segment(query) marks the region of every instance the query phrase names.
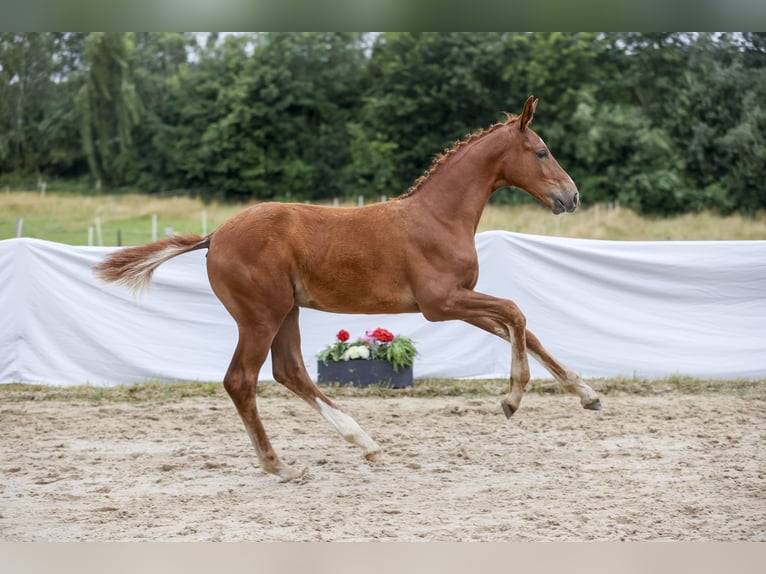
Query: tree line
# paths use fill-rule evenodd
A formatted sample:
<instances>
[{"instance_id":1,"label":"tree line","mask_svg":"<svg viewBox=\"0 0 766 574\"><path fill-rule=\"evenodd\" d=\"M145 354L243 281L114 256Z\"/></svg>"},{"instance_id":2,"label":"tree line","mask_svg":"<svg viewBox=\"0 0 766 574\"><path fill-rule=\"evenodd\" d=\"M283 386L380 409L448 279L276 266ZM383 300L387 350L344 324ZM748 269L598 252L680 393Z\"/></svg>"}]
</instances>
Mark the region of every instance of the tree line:
<instances>
[{"instance_id":1,"label":"tree line","mask_svg":"<svg viewBox=\"0 0 766 574\"><path fill-rule=\"evenodd\" d=\"M540 97L535 128L578 184L585 203L617 201L642 213L665 214L701 210L756 212L766 206L766 33L246 33L230 35L179 33L4 33L0 34L0 185L29 185L44 179L105 191L184 192L210 199L239 200L293 199L310 200L402 194L429 165L433 156L468 133L503 119L503 111L519 112L527 95ZM495 194L498 201L520 201L525 194L508 190Z\"/></svg>"}]
</instances>

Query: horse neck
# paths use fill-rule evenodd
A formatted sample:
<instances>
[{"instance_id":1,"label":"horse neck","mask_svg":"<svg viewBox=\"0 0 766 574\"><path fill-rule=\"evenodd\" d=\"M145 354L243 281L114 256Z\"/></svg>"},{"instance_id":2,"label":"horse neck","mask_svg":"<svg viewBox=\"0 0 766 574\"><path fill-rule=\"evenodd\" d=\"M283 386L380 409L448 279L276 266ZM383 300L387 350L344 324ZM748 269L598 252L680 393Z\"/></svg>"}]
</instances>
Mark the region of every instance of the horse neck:
<instances>
[{"instance_id":1,"label":"horse neck","mask_svg":"<svg viewBox=\"0 0 766 574\"><path fill-rule=\"evenodd\" d=\"M458 228L475 233L486 203L493 192L499 187L499 162L506 148L502 144L503 135L498 130L466 145L444 160L444 163L431 173L421 186L411 197L414 203L419 204L435 218L444 222L449 222L449 227Z\"/></svg>"}]
</instances>

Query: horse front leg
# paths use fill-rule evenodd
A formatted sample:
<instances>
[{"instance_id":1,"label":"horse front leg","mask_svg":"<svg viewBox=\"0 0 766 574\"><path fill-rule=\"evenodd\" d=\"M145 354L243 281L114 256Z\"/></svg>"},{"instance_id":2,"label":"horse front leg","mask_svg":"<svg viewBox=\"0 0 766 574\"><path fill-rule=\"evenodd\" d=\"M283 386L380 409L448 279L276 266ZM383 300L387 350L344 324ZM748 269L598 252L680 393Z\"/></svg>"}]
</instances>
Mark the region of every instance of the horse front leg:
<instances>
[{"instance_id":1,"label":"horse front leg","mask_svg":"<svg viewBox=\"0 0 766 574\"><path fill-rule=\"evenodd\" d=\"M510 392L502 399L501 405L506 416L510 418L518 409L530 378L526 340L526 319L516 304L509 300L501 299L463 288L444 297L433 301L431 305L418 304L427 320L436 321L459 319L486 330L502 338L511 343Z\"/></svg>"},{"instance_id":2,"label":"horse front leg","mask_svg":"<svg viewBox=\"0 0 766 574\"><path fill-rule=\"evenodd\" d=\"M511 372L509 393L501 400L501 406L506 417L509 418L518 410L530 378L530 374L527 355L527 345L525 321L517 322L517 326L507 324L490 318L483 317L475 319L465 319L466 322L498 336L511 344Z\"/></svg>"},{"instance_id":3,"label":"horse front leg","mask_svg":"<svg viewBox=\"0 0 766 574\"><path fill-rule=\"evenodd\" d=\"M515 310L513 322L502 327L498 326L497 330L499 334L505 326L511 346L511 365L510 392L502 399L501 404L506 418L510 418L518 409L530 379L530 371L528 362L525 329L526 319L516 305L509 301Z\"/></svg>"},{"instance_id":4,"label":"horse front leg","mask_svg":"<svg viewBox=\"0 0 766 574\"><path fill-rule=\"evenodd\" d=\"M525 333L525 340L527 352L539 362L556 380L566 390L579 396L583 407L589 410L601 410L601 404L598 394L573 371L551 356L532 332L527 329ZM466 322L498 336L514 345L512 335L504 329L502 325L486 319L468 320ZM511 406L503 401L503 409L508 418L516 411L510 411ZM515 395L512 387L511 394Z\"/></svg>"},{"instance_id":5,"label":"horse front leg","mask_svg":"<svg viewBox=\"0 0 766 574\"><path fill-rule=\"evenodd\" d=\"M583 408L597 411L602 409L601 404L598 394L577 375L577 374L555 359L548 353L534 334L527 330L526 333L526 339L528 351L539 363L544 366L562 386L566 390L579 396L582 404Z\"/></svg>"}]
</instances>

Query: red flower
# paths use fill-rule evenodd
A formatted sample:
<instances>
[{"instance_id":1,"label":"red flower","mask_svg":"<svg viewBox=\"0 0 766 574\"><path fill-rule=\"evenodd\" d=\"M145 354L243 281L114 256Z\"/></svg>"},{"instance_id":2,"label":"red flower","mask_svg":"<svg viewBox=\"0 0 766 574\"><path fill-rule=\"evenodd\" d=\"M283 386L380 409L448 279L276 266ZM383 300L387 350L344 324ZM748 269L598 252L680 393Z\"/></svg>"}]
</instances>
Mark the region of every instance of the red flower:
<instances>
[{"instance_id":1,"label":"red flower","mask_svg":"<svg viewBox=\"0 0 766 574\"><path fill-rule=\"evenodd\" d=\"M389 331L385 329L381 328L376 328L372 333L372 337L377 340L383 343L388 343L394 339L394 335Z\"/></svg>"},{"instance_id":2,"label":"red flower","mask_svg":"<svg viewBox=\"0 0 766 574\"><path fill-rule=\"evenodd\" d=\"M341 330L337 333L336 338L341 342L345 342L349 339L350 335L348 331L344 330Z\"/></svg>"}]
</instances>

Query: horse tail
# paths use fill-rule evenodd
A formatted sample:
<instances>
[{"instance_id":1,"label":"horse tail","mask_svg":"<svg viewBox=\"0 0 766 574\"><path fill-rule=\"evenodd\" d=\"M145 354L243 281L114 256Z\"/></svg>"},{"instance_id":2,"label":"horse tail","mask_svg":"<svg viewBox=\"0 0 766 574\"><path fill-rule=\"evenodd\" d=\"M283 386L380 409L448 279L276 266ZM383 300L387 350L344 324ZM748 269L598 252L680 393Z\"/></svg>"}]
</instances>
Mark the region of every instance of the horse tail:
<instances>
[{"instance_id":1,"label":"horse tail","mask_svg":"<svg viewBox=\"0 0 766 574\"><path fill-rule=\"evenodd\" d=\"M99 263L93 266L94 275L99 279L106 282L115 282L128 287L135 293L139 293L148 287L154 270L169 259L188 252L209 247L210 243L210 235L204 238L194 234L185 234L173 236L141 246L131 247L119 250L112 253Z\"/></svg>"}]
</instances>

